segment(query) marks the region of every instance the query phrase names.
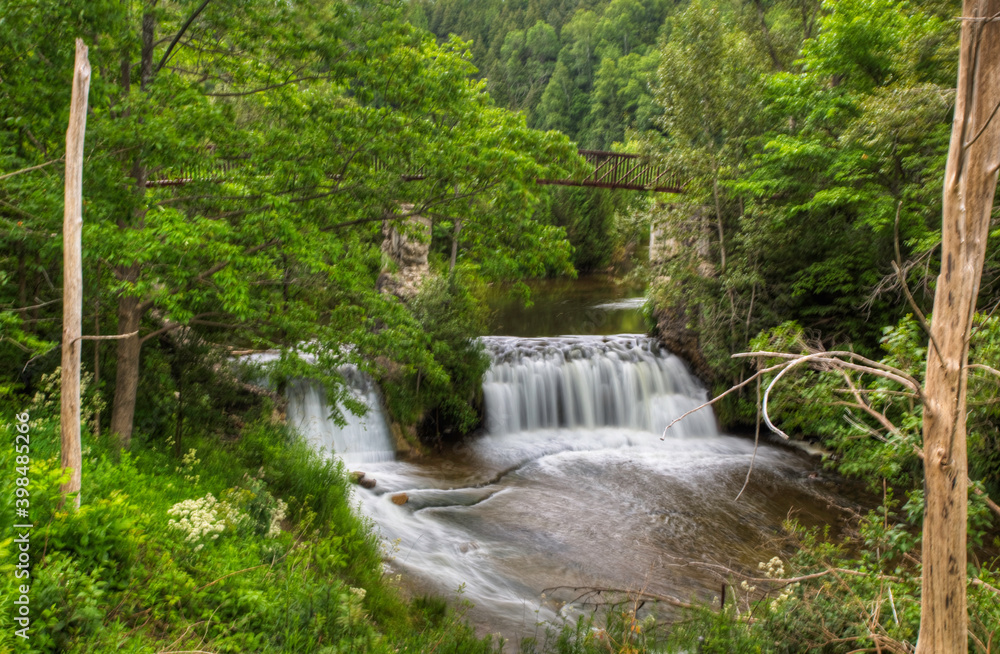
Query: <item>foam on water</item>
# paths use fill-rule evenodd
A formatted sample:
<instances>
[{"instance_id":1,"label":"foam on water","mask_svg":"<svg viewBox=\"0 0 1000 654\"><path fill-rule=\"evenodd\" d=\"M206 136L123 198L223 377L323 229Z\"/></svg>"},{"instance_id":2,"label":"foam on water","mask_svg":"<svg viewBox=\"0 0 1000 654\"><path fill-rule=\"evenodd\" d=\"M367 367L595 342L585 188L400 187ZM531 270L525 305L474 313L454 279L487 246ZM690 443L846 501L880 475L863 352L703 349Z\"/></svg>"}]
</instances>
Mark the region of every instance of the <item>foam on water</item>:
<instances>
[{"instance_id":1,"label":"foam on water","mask_svg":"<svg viewBox=\"0 0 1000 654\"><path fill-rule=\"evenodd\" d=\"M715 581L699 580L690 569L680 576L663 566L663 557L698 558L715 553L729 560L756 556L761 543L779 528L793 501L812 496L803 462L787 451L762 446L755 459L757 491L734 503L755 450L752 441L719 434L711 407L696 411L661 436L667 423L706 402L707 392L676 357L643 335L543 337L539 338L485 337L483 341L493 361L483 383L487 429L451 454L410 462L392 460L391 445L376 389L370 381L354 380L350 384L371 409L362 421L344 412L351 425L339 429L329 419L323 395L316 385L303 381L289 387L289 419L322 451L335 453L378 482L374 489L355 488L362 512L373 520L385 542L397 544L391 567L406 571L419 591L448 595L460 588L473 605L472 620L510 638L533 634L538 621L556 621L571 611L557 602L573 600L573 593L541 595L547 587L643 587L684 598L713 592ZM400 492L408 496L401 506L392 500Z\"/></svg>"}]
</instances>

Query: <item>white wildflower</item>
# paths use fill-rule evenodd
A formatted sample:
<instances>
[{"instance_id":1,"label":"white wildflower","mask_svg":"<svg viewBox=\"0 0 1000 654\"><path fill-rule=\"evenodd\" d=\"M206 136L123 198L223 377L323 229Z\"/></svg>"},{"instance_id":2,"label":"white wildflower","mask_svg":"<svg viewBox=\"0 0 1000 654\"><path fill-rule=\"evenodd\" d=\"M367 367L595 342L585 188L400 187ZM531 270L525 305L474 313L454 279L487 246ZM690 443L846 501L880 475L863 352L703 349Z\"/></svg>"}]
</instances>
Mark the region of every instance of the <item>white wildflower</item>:
<instances>
[{"instance_id":1,"label":"white wildflower","mask_svg":"<svg viewBox=\"0 0 1000 654\"><path fill-rule=\"evenodd\" d=\"M766 578L773 579L781 578L784 576L785 572L782 560L776 556L766 563L762 562L758 564L758 569L764 570Z\"/></svg>"},{"instance_id":2,"label":"white wildflower","mask_svg":"<svg viewBox=\"0 0 1000 654\"><path fill-rule=\"evenodd\" d=\"M234 517L238 518L238 511L224 502L219 501L210 493L202 498L187 500L176 504L168 510L168 515L173 516L168 522L168 526L184 533L184 542L193 543L198 543L193 551L199 551L204 545L203 539L214 540L226 529L227 523L235 522Z\"/></svg>"},{"instance_id":3,"label":"white wildflower","mask_svg":"<svg viewBox=\"0 0 1000 654\"><path fill-rule=\"evenodd\" d=\"M285 518L287 508L287 504L278 498L277 502L277 506L271 516L271 522L266 537L271 538L277 537L281 532L280 522Z\"/></svg>"}]
</instances>

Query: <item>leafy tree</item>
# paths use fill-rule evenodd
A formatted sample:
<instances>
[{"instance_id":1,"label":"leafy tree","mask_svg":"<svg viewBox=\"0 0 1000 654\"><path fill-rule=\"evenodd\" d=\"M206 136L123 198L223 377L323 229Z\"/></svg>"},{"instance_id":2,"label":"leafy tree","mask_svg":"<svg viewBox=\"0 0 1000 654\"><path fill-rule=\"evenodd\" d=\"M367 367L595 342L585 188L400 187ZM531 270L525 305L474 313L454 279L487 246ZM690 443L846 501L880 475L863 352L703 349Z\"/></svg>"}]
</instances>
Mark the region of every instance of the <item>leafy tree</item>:
<instances>
[{"instance_id":1,"label":"leafy tree","mask_svg":"<svg viewBox=\"0 0 1000 654\"><path fill-rule=\"evenodd\" d=\"M543 259L558 265L560 232L525 219L542 197L533 182L558 161L572 161L572 149L563 137L528 130L523 119L492 106L482 84L470 81L469 50L457 40L441 45L401 20L399 7L382 3L247 3L232 5L112 4L109 10L29 2L4 6L5 30L24 28L9 48L24 44L4 65L3 78L30 79L30 58L48 61L44 80L4 88L16 113L3 132L4 157L19 168L51 159L63 125L61 104L53 99L46 111L34 112L34 86L59 89L69 68L59 35L78 30L89 40L94 71L85 184L85 265L99 316L111 310L117 315L115 394L111 428L127 444L132 433L143 345L163 336L184 339L196 333L214 343L306 349L315 355L336 396L336 366L351 360L370 367L370 353L420 347L420 327L401 304L376 292L382 220L401 220L401 202L424 214L439 212L465 221L466 257L490 255L482 274L504 277L540 271ZM27 172L4 183L4 238L17 245L19 267L35 265L57 281L58 244L46 235L57 231L46 216L58 215L60 180ZM25 307L31 290L4 288L4 303ZM284 357L284 374L304 374L304 361L290 353ZM180 186L169 182L198 170L193 180ZM404 181L417 170L427 181ZM431 367L432 355L412 353Z\"/></svg>"}]
</instances>

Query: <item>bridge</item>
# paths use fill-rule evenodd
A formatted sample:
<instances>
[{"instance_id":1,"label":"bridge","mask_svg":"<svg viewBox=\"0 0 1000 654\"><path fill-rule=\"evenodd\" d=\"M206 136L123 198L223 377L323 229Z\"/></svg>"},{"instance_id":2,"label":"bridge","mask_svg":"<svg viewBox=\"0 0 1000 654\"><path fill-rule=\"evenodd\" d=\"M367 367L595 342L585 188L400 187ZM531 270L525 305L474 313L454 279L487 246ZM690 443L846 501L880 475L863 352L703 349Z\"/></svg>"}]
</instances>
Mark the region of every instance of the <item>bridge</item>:
<instances>
[{"instance_id":1,"label":"bridge","mask_svg":"<svg viewBox=\"0 0 1000 654\"><path fill-rule=\"evenodd\" d=\"M589 163L586 173L573 178L553 179L536 179L537 183L543 185L556 185L673 193L683 193L685 180L674 170L662 165L655 164L646 157L637 154L592 150L579 150L579 154ZM238 161L224 161L210 166L171 170L169 174L147 182L147 186L172 186L183 185L197 181L220 181L242 164ZM401 176L406 181L418 181L427 178L422 171L418 170ZM376 161L376 169L384 167Z\"/></svg>"},{"instance_id":2,"label":"bridge","mask_svg":"<svg viewBox=\"0 0 1000 654\"><path fill-rule=\"evenodd\" d=\"M537 184L593 187L610 189L643 190L672 193L683 193L684 181L677 172L662 165L655 165L646 157L635 154L593 150L579 150L579 154L586 159L592 172L581 178L551 180L547 179L538 179Z\"/></svg>"}]
</instances>

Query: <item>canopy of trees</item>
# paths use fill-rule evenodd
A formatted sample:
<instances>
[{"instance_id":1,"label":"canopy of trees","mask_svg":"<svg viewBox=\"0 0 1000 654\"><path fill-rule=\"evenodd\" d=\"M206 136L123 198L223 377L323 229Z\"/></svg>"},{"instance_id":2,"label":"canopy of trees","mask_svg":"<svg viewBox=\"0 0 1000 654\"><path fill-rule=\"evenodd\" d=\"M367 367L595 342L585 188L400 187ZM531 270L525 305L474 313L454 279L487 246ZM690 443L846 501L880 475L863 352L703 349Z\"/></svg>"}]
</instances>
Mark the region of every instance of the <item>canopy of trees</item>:
<instances>
[{"instance_id":1,"label":"canopy of trees","mask_svg":"<svg viewBox=\"0 0 1000 654\"><path fill-rule=\"evenodd\" d=\"M144 351L157 340L170 349L201 341L253 349L276 347L306 349L320 358L319 375L335 383L335 368L348 360L372 370L377 353L443 383L449 376L430 351L427 333L409 309L376 290L384 219L402 224L406 214L422 214L447 227L460 222L461 260L485 280L517 279L570 269L561 230L530 219L543 197L534 179L559 172L548 167L575 160L566 136L529 129L521 116L496 106L478 81L464 45L456 40L441 44L401 19L399 6L380 2L18 2L5 3L0 24L0 95L5 121L0 129L0 254L4 273L2 359L6 386L27 384L59 332L61 165L75 35L89 43L93 76L86 141L83 245L87 332L119 336L94 355L91 373L105 381L113 369L111 430L127 444L132 434ZM293 354L284 359L285 374L305 374L303 359ZM405 181L417 171L425 181Z\"/></svg>"}]
</instances>

